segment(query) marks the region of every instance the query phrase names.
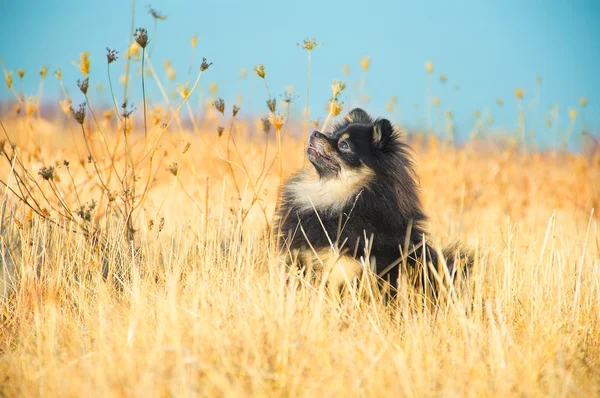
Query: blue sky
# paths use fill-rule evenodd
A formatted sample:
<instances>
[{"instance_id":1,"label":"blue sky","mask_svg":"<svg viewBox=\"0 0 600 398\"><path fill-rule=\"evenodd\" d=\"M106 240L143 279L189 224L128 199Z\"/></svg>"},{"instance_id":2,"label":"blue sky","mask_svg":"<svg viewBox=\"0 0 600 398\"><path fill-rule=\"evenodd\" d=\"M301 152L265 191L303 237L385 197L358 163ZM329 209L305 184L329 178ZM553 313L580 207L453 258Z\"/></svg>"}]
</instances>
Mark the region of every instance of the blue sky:
<instances>
[{"instance_id":1,"label":"blue sky","mask_svg":"<svg viewBox=\"0 0 600 398\"><path fill-rule=\"evenodd\" d=\"M180 82L185 81L190 59L190 37L198 33L197 55L192 75L196 72L202 55L214 64L202 78L204 90L214 81L218 86L218 94L230 105L236 101L237 93L243 94L242 114L264 114L266 94L262 82L251 70L255 64L264 63L271 92L278 95L289 85L295 88L297 113L304 106L306 85L306 52L295 44L314 36L323 46L313 50L310 104L313 117L325 117L324 106L331 94L331 80L344 80L349 86L342 97L347 110L357 102L356 85L361 78L360 57L371 56L371 66L366 79L366 90L370 98L365 107L374 114L388 116L410 127L420 127L426 124L425 112L426 60L434 61L431 92L442 100L440 110L432 110L434 117L447 110L452 111L459 136L465 137L473 125L475 111L493 115L495 128L515 130L517 116L514 90L518 87L525 89L525 104L532 102L536 88L536 76L541 76L539 104L528 116L527 129L535 128L538 140L553 145L559 130L567 129L569 107L577 108L580 116L579 98L588 97L585 119L587 129L598 136L600 128L600 6L593 1L497 1L424 1L420 2L382 1L214 1L192 2L157 0L150 5L168 16L167 21L159 21L157 33L145 2L136 2L135 25L147 28L154 43L152 61L163 78L162 61L168 59L174 64ZM92 63L90 81L91 88L100 83L107 88L105 52L107 46L123 52L127 48L131 19L131 3L124 1L2 1L0 32L0 57L8 69L24 68L28 71L22 84L24 93L35 94L39 82L37 73L41 66L48 65L51 71L62 67L65 84L77 104L81 99L75 84L81 73L70 61L76 61L80 52L90 51ZM560 124L549 130L544 123L549 107L560 103ZM49 75L43 96L48 100L61 97L56 79ZM401 113L389 114L384 105L396 94ZM150 99L160 100L160 93L151 80L148 85ZM113 82L118 80L124 64L122 58L113 68ZM0 100L11 99L11 94L3 83L0 89ZM248 78L239 78L240 68L248 68ZM350 77L343 76L343 64L350 65ZM108 102L107 91L93 95ZM447 84L439 82L440 73L447 75ZM501 98L505 106L497 107L496 98Z\"/></svg>"}]
</instances>

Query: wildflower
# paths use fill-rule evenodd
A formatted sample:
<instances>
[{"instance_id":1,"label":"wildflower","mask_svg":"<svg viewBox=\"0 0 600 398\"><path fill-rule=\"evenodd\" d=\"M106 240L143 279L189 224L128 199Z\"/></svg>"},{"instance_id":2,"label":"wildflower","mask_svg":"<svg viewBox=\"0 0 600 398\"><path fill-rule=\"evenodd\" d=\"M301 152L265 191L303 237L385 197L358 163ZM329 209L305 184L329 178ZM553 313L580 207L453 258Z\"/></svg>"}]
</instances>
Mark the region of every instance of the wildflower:
<instances>
[{"instance_id":1,"label":"wildflower","mask_svg":"<svg viewBox=\"0 0 600 398\"><path fill-rule=\"evenodd\" d=\"M33 115L33 114L37 108L35 104L35 103L30 100L26 102L25 108L25 112L27 116L29 116Z\"/></svg>"},{"instance_id":2,"label":"wildflower","mask_svg":"<svg viewBox=\"0 0 600 398\"><path fill-rule=\"evenodd\" d=\"M434 69L434 65L432 61L427 61L425 64L425 69L427 73L432 73Z\"/></svg>"},{"instance_id":3,"label":"wildflower","mask_svg":"<svg viewBox=\"0 0 600 398\"><path fill-rule=\"evenodd\" d=\"M210 63L207 62L206 58L203 58L200 69L202 73L203 72L206 71L212 64L212 62Z\"/></svg>"},{"instance_id":4,"label":"wildflower","mask_svg":"<svg viewBox=\"0 0 600 398\"><path fill-rule=\"evenodd\" d=\"M266 101L268 108L271 112L275 112L276 106L276 99L270 99Z\"/></svg>"},{"instance_id":5,"label":"wildflower","mask_svg":"<svg viewBox=\"0 0 600 398\"><path fill-rule=\"evenodd\" d=\"M89 86L89 79L87 76L85 79L81 80L77 79L77 84L81 92L85 95L87 95L87 93Z\"/></svg>"},{"instance_id":6,"label":"wildflower","mask_svg":"<svg viewBox=\"0 0 600 398\"><path fill-rule=\"evenodd\" d=\"M448 111L445 113L446 119L451 120L452 120L453 116L453 115L452 111Z\"/></svg>"},{"instance_id":7,"label":"wildflower","mask_svg":"<svg viewBox=\"0 0 600 398\"><path fill-rule=\"evenodd\" d=\"M320 124L320 120L322 119L318 118L317 119L311 120L309 123L313 125L316 128L318 128Z\"/></svg>"},{"instance_id":8,"label":"wildflower","mask_svg":"<svg viewBox=\"0 0 600 398\"><path fill-rule=\"evenodd\" d=\"M502 107L503 105L503 100L501 98L497 98L496 102L499 107Z\"/></svg>"},{"instance_id":9,"label":"wildflower","mask_svg":"<svg viewBox=\"0 0 600 398\"><path fill-rule=\"evenodd\" d=\"M167 18L167 16L152 8L149 8L149 12L152 16L154 19L161 20L166 20Z\"/></svg>"},{"instance_id":10,"label":"wildflower","mask_svg":"<svg viewBox=\"0 0 600 398\"><path fill-rule=\"evenodd\" d=\"M15 218L14 221L15 225L16 223L17 228L21 230L23 227L23 226L20 220Z\"/></svg>"},{"instance_id":11,"label":"wildflower","mask_svg":"<svg viewBox=\"0 0 600 398\"><path fill-rule=\"evenodd\" d=\"M224 115L225 104L223 99L222 98L218 98L220 99L215 100L213 104L214 104L215 108L222 114Z\"/></svg>"},{"instance_id":12,"label":"wildflower","mask_svg":"<svg viewBox=\"0 0 600 398\"><path fill-rule=\"evenodd\" d=\"M349 65L345 64L346 65L342 65L342 71L345 76L349 76L350 72L350 68Z\"/></svg>"},{"instance_id":13,"label":"wildflower","mask_svg":"<svg viewBox=\"0 0 600 398\"><path fill-rule=\"evenodd\" d=\"M190 41L192 49L193 47L194 49L197 45L198 35L196 34L194 34L191 39Z\"/></svg>"},{"instance_id":14,"label":"wildflower","mask_svg":"<svg viewBox=\"0 0 600 398\"><path fill-rule=\"evenodd\" d=\"M132 59L136 61L138 61L140 57L140 46L137 42L137 41L132 43L127 52L126 55L128 59Z\"/></svg>"},{"instance_id":15,"label":"wildflower","mask_svg":"<svg viewBox=\"0 0 600 398\"><path fill-rule=\"evenodd\" d=\"M302 47L304 49L311 51L321 45L323 43L317 43L315 38L314 37L310 39L304 39L303 44L297 43L297 45Z\"/></svg>"},{"instance_id":16,"label":"wildflower","mask_svg":"<svg viewBox=\"0 0 600 398\"><path fill-rule=\"evenodd\" d=\"M487 119L488 124L491 124L489 125L493 124L495 119L493 115L489 115Z\"/></svg>"},{"instance_id":17,"label":"wildflower","mask_svg":"<svg viewBox=\"0 0 600 398\"><path fill-rule=\"evenodd\" d=\"M219 125L217 129L218 135L218 137L221 137L224 131L224 127L220 126Z\"/></svg>"},{"instance_id":18,"label":"wildflower","mask_svg":"<svg viewBox=\"0 0 600 398\"><path fill-rule=\"evenodd\" d=\"M390 103L395 104L397 103L398 99L397 95L392 95L390 99Z\"/></svg>"},{"instance_id":19,"label":"wildflower","mask_svg":"<svg viewBox=\"0 0 600 398\"><path fill-rule=\"evenodd\" d=\"M285 116L283 113L279 113L275 114L276 113L270 113L268 117L270 122L275 128L278 132L282 127L283 125L285 120Z\"/></svg>"},{"instance_id":20,"label":"wildflower","mask_svg":"<svg viewBox=\"0 0 600 398\"><path fill-rule=\"evenodd\" d=\"M137 43L142 49L145 49L147 45L149 40L147 30L144 28L137 28L135 31L134 36Z\"/></svg>"},{"instance_id":21,"label":"wildflower","mask_svg":"<svg viewBox=\"0 0 600 398\"><path fill-rule=\"evenodd\" d=\"M178 162L174 162L169 166L168 170L173 176L177 176L178 172Z\"/></svg>"},{"instance_id":22,"label":"wildflower","mask_svg":"<svg viewBox=\"0 0 600 398\"><path fill-rule=\"evenodd\" d=\"M232 113L234 118L235 116L236 118L236 116L240 109L239 106L235 105L233 107Z\"/></svg>"},{"instance_id":23,"label":"wildflower","mask_svg":"<svg viewBox=\"0 0 600 398\"><path fill-rule=\"evenodd\" d=\"M72 107L70 107L70 110L76 120L79 124L83 125L85 119L86 111L86 104L85 102L80 104L78 109L77 111Z\"/></svg>"},{"instance_id":24,"label":"wildflower","mask_svg":"<svg viewBox=\"0 0 600 398\"><path fill-rule=\"evenodd\" d=\"M187 99L191 93L191 89L187 83L184 85L182 85L178 84L178 88L179 92L183 99Z\"/></svg>"},{"instance_id":25,"label":"wildflower","mask_svg":"<svg viewBox=\"0 0 600 398\"><path fill-rule=\"evenodd\" d=\"M106 48L107 54L106 52L107 59L107 63L109 64L117 60L118 58L118 53L116 50L108 48Z\"/></svg>"},{"instance_id":26,"label":"wildflower","mask_svg":"<svg viewBox=\"0 0 600 398\"><path fill-rule=\"evenodd\" d=\"M45 180L52 180L54 176L54 167L50 166L51 167L43 167L38 171L38 175L39 175Z\"/></svg>"},{"instance_id":27,"label":"wildflower","mask_svg":"<svg viewBox=\"0 0 600 398\"><path fill-rule=\"evenodd\" d=\"M11 71L6 71L5 69L4 73L5 77L5 81L8 89L11 89L13 84L13 72Z\"/></svg>"},{"instance_id":28,"label":"wildflower","mask_svg":"<svg viewBox=\"0 0 600 398\"><path fill-rule=\"evenodd\" d=\"M361 64L361 68L364 70L362 71L366 71L369 69L370 63L370 57L366 56L362 57L361 58L360 62Z\"/></svg>"},{"instance_id":29,"label":"wildflower","mask_svg":"<svg viewBox=\"0 0 600 398\"><path fill-rule=\"evenodd\" d=\"M263 127L263 131L266 135L267 134L270 132L271 128L271 123L269 119L269 117L264 117L261 119Z\"/></svg>"},{"instance_id":30,"label":"wildflower","mask_svg":"<svg viewBox=\"0 0 600 398\"><path fill-rule=\"evenodd\" d=\"M581 97L579 101L580 106L583 108L587 107L588 101L587 97Z\"/></svg>"},{"instance_id":31,"label":"wildflower","mask_svg":"<svg viewBox=\"0 0 600 398\"><path fill-rule=\"evenodd\" d=\"M442 83L446 83L447 80L447 76L445 74L441 74L440 76L440 80Z\"/></svg>"},{"instance_id":32,"label":"wildflower","mask_svg":"<svg viewBox=\"0 0 600 398\"><path fill-rule=\"evenodd\" d=\"M58 69L54 72L54 75L58 81L61 81L62 79L62 71L60 68Z\"/></svg>"},{"instance_id":33,"label":"wildflower","mask_svg":"<svg viewBox=\"0 0 600 398\"><path fill-rule=\"evenodd\" d=\"M45 79L47 75L48 71L48 66L43 66L40 70L40 77L43 79Z\"/></svg>"},{"instance_id":34,"label":"wildflower","mask_svg":"<svg viewBox=\"0 0 600 398\"><path fill-rule=\"evenodd\" d=\"M266 71L263 65L264 64L259 64L254 67L254 71L256 72L258 76L264 79L265 77Z\"/></svg>"},{"instance_id":35,"label":"wildflower","mask_svg":"<svg viewBox=\"0 0 600 398\"><path fill-rule=\"evenodd\" d=\"M481 112L478 110L477 109L474 113L474 117L477 119L479 119L481 116Z\"/></svg>"},{"instance_id":36,"label":"wildflower","mask_svg":"<svg viewBox=\"0 0 600 398\"><path fill-rule=\"evenodd\" d=\"M334 117L338 115L342 111L343 107L343 103L336 99L335 99L331 101L330 106L330 111L331 113Z\"/></svg>"},{"instance_id":37,"label":"wildflower","mask_svg":"<svg viewBox=\"0 0 600 398\"><path fill-rule=\"evenodd\" d=\"M434 105L434 106L439 107L440 105L440 98L436 96L434 96L432 100Z\"/></svg>"},{"instance_id":38,"label":"wildflower","mask_svg":"<svg viewBox=\"0 0 600 398\"><path fill-rule=\"evenodd\" d=\"M72 101L69 99L64 99L60 101L60 106L62 111L67 115L68 115L71 113L72 105Z\"/></svg>"},{"instance_id":39,"label":"wildflower","mask_svg":"<svg viewBox=\"0 0 600 398\"><path fill-rule=\"evenodd\" d=\"M524 90L520 88L516 88L518 89L515 89L515 96L518 100L522 100L524 96Z\"/></svg>"},{"instance_id":40,"label":"wildflower","mask_svg":"<svg viewBox=\"0 0 600 398\"><path fill-rule=\"evenodd\" d=\"M168 67L166 71L168 79L172 81L176 79L176 73L174 68L172 67Z\"/></svg>"},{"instance_id":41,"label":"wildflower","mask_svg":"<svg viewBox=\"0 0 600 398\"><path fill-rule=\"evenodd\" d=\"M210 91L212 95L216 95L218 90L218 86L216 82L211 82L209 86L209 91Z\"/></svg>"},{"instance_id":42,"label":"wildflower","mask_svg":"<svg viewBox=\"0 0 600 398\"><path fill-rule=\"evenodd\" d=\"M332 88L333 96L336 97L346 88L346 84L340 81L333 81L332 84Z\"/></svg>"},{"instance_id":43,"label":"wildflower","mask_svg":"<svg viewBox=\"0 0 600 398\"><path fill-rule=\"evenodd\" d=\"M63 165L68 168L70 163L68 160L63 160Z\"/></svg>"},{"instance_id":44,"label":"wildflower","mask_svg":"<svg viewBox=\"0 0 600 398\"><path fill-rule=\"evenodd\" d=\"M21 80L24 76L26 72L24 69L16 69L17 74Z\"/></svg>"},{"instance_id":45,"label":"wildflower","mask_svg":"<svg viewBox=\"0 0 600 398\"><path fill-rule=\"evenodd\" d=\"M85 51L87 52L80 53L80 63L75 65L79 67L79 68L82 74L87 77L89 75L90 67L91 63L90 62L89 52Z\"/></svg>"},{"instance_id":46,"label":"wildflower","mask_svg":"<svg viewBox=\"0 0 600 398\"><path fill-rule=\"evenodd\" d=\"M390 102L386 103L385 107L388 112L393 112L393 110L394 104Z\"/></svg>"},{"instance_id":47,"label":"wildflower","mask_svg":"<svg viewBox=\"0 0 600 398\"><path fill-rule=\"evenodd\" d=\"M569 113L569 117L573 122L576 119L577 115L577 110L574 108L570 108L568 112Z\"/></svg>"}]
</instances>

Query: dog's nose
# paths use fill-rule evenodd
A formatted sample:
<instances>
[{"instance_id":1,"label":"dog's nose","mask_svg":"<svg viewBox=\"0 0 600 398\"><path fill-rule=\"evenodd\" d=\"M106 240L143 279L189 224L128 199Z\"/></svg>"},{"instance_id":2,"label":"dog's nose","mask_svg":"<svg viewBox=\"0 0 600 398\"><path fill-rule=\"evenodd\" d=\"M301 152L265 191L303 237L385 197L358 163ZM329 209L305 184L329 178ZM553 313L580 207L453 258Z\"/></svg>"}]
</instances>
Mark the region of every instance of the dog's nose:
<instances>
[{"instance_id":1,"label":"dog's nose","mask_svg":"<svg viewBox=\"0 0 600 398\"><path fill-rule=\"evenodd\" d=\"M323 138L324 136L324 135L317 131L313 131L312 135L311 136L315 138Z\"/></svg>"}]
</instances>

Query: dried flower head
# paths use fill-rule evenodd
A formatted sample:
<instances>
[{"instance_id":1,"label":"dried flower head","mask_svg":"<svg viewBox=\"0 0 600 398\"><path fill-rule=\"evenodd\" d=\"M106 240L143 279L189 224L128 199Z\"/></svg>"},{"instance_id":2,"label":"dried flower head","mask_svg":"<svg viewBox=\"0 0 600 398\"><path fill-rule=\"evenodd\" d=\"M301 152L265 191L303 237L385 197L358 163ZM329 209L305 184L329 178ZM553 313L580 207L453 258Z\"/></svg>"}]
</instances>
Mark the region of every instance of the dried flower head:
<instances>
[{"instance_id":1,"label":"dried flower head","mask_svg":"<svg viewBox=\"0 0 600 398\"><path fill-rule=\"evenodd\" d=\"M206 59L207 58L203 58L200 69L202 73L203 72L206 71L212 64L212 62L208 63Z\"/></svg>"},{"instance_id":2,"label":"dried flower head","mask_svg":"<svg viewBox=\"0 0 600 398\"><path fill-rule=\"evenodd\" d=\"M285 120L285 116L283 113L279 113L275 114L276 113L272 113L268 116L270 123L275 127L276 131L280 131L283 125Z\"/></svg>"},{"instance_id":3,"label":"dried flower head","mask_svg":"<svg viewBox=\"0 0 600 398\"><path fill-rule=\"evenodd\" d=\"M580 106L583 108L587 107L588 101L587 97L581 97L579 101Z\"/></svg>"},{"instance_id":4,"label":"dried flower head","mask_svg":"<svg viewBox=\"0 0 600 398\"><path fill-rule=\"evenodd\" d=\"M87 95L87 93L89 86L89 79L87 76L86 78L82 80L78 79L77 82L77 84L81 92L85 95Z\"/></svg>"},{"instance_id":5,"label":"dried flower head","mask_svg":"<svg viewBox=\"0 0 600 398\"><path fill-rule=\"evenodd\" d=\"M270 99L266 101L268 109L272 112L275 112L276 108L276 99Z\"/></svg>"},{"instance_id":6,"label":"dried flower head","mask_svg":"<svg viewBox=\"0 0 600 398\"><path fill-rule=\"evenodd\" d=\"M440 77L440 79L441 83L445 84L447 80L447 76L445 74L441 74Z\"/></svg>"},{"instance_id":7,"label":"dried flower head","mask_svg":"<svg viewBox=\"0 0 600 398\"><path fill-rule=\"evenodd\" d=\"M346 84L338 80L336 80L332 82L332 89L333 95L334 97L338 97L341 92L346 88Z\"/></svg>"},{"instance_id":8,"label":"dried flower head","mask_svg":"<svg viewBox=\"0 0 600 398\"><path fill-rule=\"evenodd\" d=\"M26 72L24 69L16 69L16 72L20 79L24 79L23 78Z\"/></svg>"},{"instance_id":9,"label":"dried flower head","mask_svg":"<svg viewBox=\"0 0 600 398\"><path fill-rule=\"evenodd\" d=\"M541 76L537 75L539 76L536 76L536 82L538 85L541 84L542 80Z\"/></svg>"},{"instance_id":10,"label":"dried flower head","mask_svg":"<svg viewBox=\"0 0 600 398\"><path fill-rule=\"evenodd\" d=\"M361 68L364 70L362 71L366 71L369 69L370 65L370 57L368 56L362 56L360 60Z\"/></svg>"},{"instance_id":11,"label":"dried flower head","mask_svg":"<svg viewBox=\"0 0 600 398\"><path fill-rule=\"evenodd\" d=\"M342 66L342 71L345 76L349 76L350 72L350 68L349 65L345 64L343 65Z\"/></svg>"},{"instance_id":12,"label":"dried flower head","mask_svg":"<svg viewBox=\"0 0 600 398\"><path fill-rule=\"evenodd\" d=\"M158 228L159 232L161 232L164 227L165 223L165 218L163 217L161 217Z\"/></svg>"},{"instance_id":13,"label":"dried flower head","mask_svg":"<svg viewBox=\"0 0 600 398\"><path fill-rule=\"evenodd\" d=\"M218 137L221 137L222 136L224 131L224 127L220 126L217 127Z\"/></svg>"},{"instance_id":14,"label":"dried flower head","mask_svg":"<svg viewBox=\"0 0 600 398\"><path fill-rule=\"evenodd\" d=\"M192 48L196 48L198 39L198 35L196 34L194 34L190 40L191 46Z\"/></svg>"},{"instance_id":15,"label":"dried flower head","mask_svg":"<svg viewBox=\"0 0 600 398\"><path fill-rule=\"evenodd\" d=\"M73 63L79 68L81 73L85 76L87 77L89 74L91 64L90 59L89 52L85 51L87 52L80 53L80 60L79 64Z\"/></svg>"},{"instance_id":16,"label":"dried flower head","mask_svg":"<svg viewBox=\"0 0 600 398\"><path fill-rule=\"evenodd\" d=\"M218 87L217 83L213 81L213 82L210 83L209 88L210 93L214 96L216 95L218 91Z\"/></svg>"},{"instance_id":17,"label":"dried flower head","mask_svg":"<svg viewBox=\"0 0 600 398\"><path fill-rule=\"evenodd\" d=\"M304 40L302 44L298 43L296 44L304 49L311 51L315 48L316 48L323 44L321 43L317 43L315 38L314 37L309 39L304 39Z\"/></svg>"},{"instance_id":18,"label":"dried flower head","mask_svg":"<svg viewBox=\"0 0 600 398\"><path fill-rule=\"evenodd\" d=\"M441 103L440 98L438 96L434 96L432 99L432 101L434 105L434 106L439 107Z\"/></svg>"},{"instance_id":19,"label":"dried flower head","mask_svg":"<svg viewBox=\"0 0 600 398\"><path fill-rule=\"evenodd\" d=\"M135 61L139 61L140 57L140 46L137 42L133 42L128 49L126 53L126 57Z\"/></svg>"},{"instance_id":20,"label":"dried flower head","mask_svg":"<svg viewBox=\"0 0 600 398\"><path fill-rule=\"evenodd\" d=\"M478 110L477 109L474 113L474 117L477 119L479 119L481 116L481 112Z\"/></svg>"},{"instance_id":21,"label":"dried flower head","mask_svg":"<svg viewBox=\"0 0 600 398\"><path fill-rule=\"evenodd\" d=\"M85 119L86 113L86 104L85 102L80 104L78 110L76 110L72 107L70 107L70 110L76 120L79 124L83 125Z\"/></svg>"},{"instance_id":22,"label":"dried flower head","mask_svg":"<svg viewBox=\"0 0 600 398\"><path fill-rule=\"evenodd\" d=\"M518 100L522 100L524 96L524 90L520 88L516 88L518 89L515 89L515 96Z\"/></svg>"},{"instance_id":23,"label":"dried flower head","mask_svg":"<svg viewBox=\"0 0 600 398\"><path fill-rule=\"evenodd\" d=\"M45 79L47 75L49 69L48 66L43 66L40 70L40 77L43 79Z\"/></svg>"},{"instance_id":24,"label":"dried flower head","mask_svg":"<svg viewBox=\"0 0 600 398\"><path fill-rule=\"evenodd\" d=\"M71 163L67 160L63 160L63 165L68 168L70 164Z\"/></svg>"},{"instance_id":25,"label":"dried flower head","mask_svg":"<svg viewBox=\"0 0 600 398\"><path fill-rule=\"evenodd\" d=\"M219 112L224 115L225 105L224 99L220 98L216 100L215 100L213 104L217 110Z\"/></svg>"},{"instance_id":26,"label":"dried flower head","mask_svg":"<svg viewBox=\"0 0 600 398\"><path fill-rule=\"evenodd\" d=\"M269 119L269 117L264 117L260 120L262 121L263 131L266 135L267 134L270 132L271 128L271 123Z\"/></svg>"},{"instance_id":27,"label":"dried flower head","mask_svg":"<svg viewBox=\"0 0 600 398\"><path fill-rule=\"evenodd\" d=\"M153 8L150 7L149 9L149 13L151 14L154 19L159 20L166 20L167 18L167 16L158 11Z\"/></svg>"},{"instance_id":28,"label":"dried flower head","mask_svg":"<svg viewBox=\"0 0 600 398\"><path fill-rule=\"evenodd\" d=\"M191 145L192 144L188 141L186 141L184 147L182 151L182 154L185 154L189 149Z\"/></svg>"},{"instance_id":29,"label":"dried flower head","mask_svg":"<svg viewBox=\"0 0 600 398\"><path fill-rule=\"evenodd\" d=\"M34 100L30 99L29 98L25 105L25 112L28 117L32 116L35 111L36 111L37 107L37 106Z\"/></svg>"},{"instance_id":30,"label":"dried flower head","mask_svg":"<svg viewBox=\"0 0 600 398\"><path fill-rule=\"evenodd\" d=\"M69 99L64 99L59 102L61 110L68 116L71 112L72 106L72 101Z\"/></svg>"},{"instance_id":31,"label":"dried flower head","mask_svg":"<svg viewBox=\"0 0 600 398\"><path fill-rule=\"evenodd\" d=\"M334 117L340 114L343 108L343 103L336 99L333 99L330 103L330 111L331 113Z\"/></svg>"},{"instance_id":32,"label":"dried flower head","mask_svg":"<svg viewBox=\"0 0 600 398\"><path fill-rule=\"evenodd\" d=\"M254 71L256 72L258 76L264 79L265 77L266 71L263 64L259 64L254 67Z\"/></svg>"},{"instance_id":33,"label":"dried flower head","mask_svg":"<svg viewBox=\"0 0 600 398\"><path fill-rule=\"evenodd\" d=\"M177 87L178 90L180 95L183 99L187 99L191 93L191 88L190 88L188 83L184 84L178 84Z\"/></svg>"},{"instance_id":34,"label":"dried flower head","mask_svg":"<svg viewBox=\"0 0 600 398\"><path fill-rule=\"evenodd\" d=\"M169 165L168 170L173 176L177 176L178 174L178 162L174 162Z\"/></svg>"},{"instance_id":35,"label":"dried flower head","mask_svg":"<svg viewBox=\"0 0 600 398\"><path fill-rule=\"evenodd\" d=\"M311 124L316 128L318 128L320 124L321 120L320 118L316 118L318 119L310 120L309 123Z\"/></svg>"},{"instance_id":36,"label":"dried flower head","mask_svg":"<svg viewBox=\"0 0 600 398\"><path fill-rule=\"evenodd\" d=\"M503 105L503 100L501 98L497 98L496 102L499 107L502 107Z\"/></svg>"},{"instance_id":37,"label":"dried flower head","mask_svg":"<svg viewBox=\"0 0 600 398\"><path fill-rule=\"evenodd\" d=\"M570 108L568 112L569 113L569 117L573 122L577 117L577 109L573 108Z\"/></svg>"},{"instance_id":38,"label":"dried flower head","mask_svg":"<svg viewBox=\"0 0 600 398\"><path fill-rule=\"evenodd\" d=\"M54 72L54 75L58 81L61 81L62 79L62 69L60 68L58 69Z\"/></svg>"},{"instance_id":39,"label":"dried flower head","mask_svg":"<svg viewBox=\"0 0 600 398\"><path fill-rule=\"evenodd\" d=\"M117 60L118 58L118 52L115 50L107 47L106 50L107 63L109 64Z\"/></svg>"},{"instance_id":40,"label":"dried flower head","mask_svg":"<svg viewBox=\"0 0 600 398\"><path fill-rule=\"evenodd\" d=\"M240 109L240 107L236 105L234 105L232 109L233 118L234 116L235 118L238 113Z\"/></svg>"},{"instance_id":41,"label":"dried flower head","mask_svg":"<svg viewBox=\"0 0 600 398\"><path fill-rule=\"evenodd\" d=\"M446 119L451 120L453 119L453 115L452 111L447 111L445 114Z\"/></svg>"},{"instance_id":42,"label":"dried flower head","mask_svg":"<svg viewBox=\"0 0 600 398\"><path fill-rule=\"evenodd\" d=\"M5 80L6 84L8 89L11 89L13 85L13 73L14 72L5 70L4 72Z\"/></svg>"},{"instance_id":43,"label":"dried flower head","mask_svg":"<svg viewBox=\"0 0 600 398\"><path fill-rule=\"evenodd\" d=\"M54 167L52 166L48 167L43 167L38 171L38 175L39 175L45 180L52 180L54 176Z\"/></svg>"},{"instance_id":44,"label":"dried flower head","mask_svg":"<svg viewBox=\"0 0 600 398\"><path fill-rule=\"evenodd\" d=\"M143 49L145 49L149 41L147 30L144 28L137 28L134 33L134 37L136 41L137 44Z\"/></svg>"},{"instance_id":45,"label":"dried flower head","mask_svg":"<svg viewBox=\"0 0 600 398\"><path fill-rule=\"evenodd\" d=\"M427 61L425 64L425 69L427 73L432 73L434 69L434 65L432 61Z\"/></svg>"}]
</instances>

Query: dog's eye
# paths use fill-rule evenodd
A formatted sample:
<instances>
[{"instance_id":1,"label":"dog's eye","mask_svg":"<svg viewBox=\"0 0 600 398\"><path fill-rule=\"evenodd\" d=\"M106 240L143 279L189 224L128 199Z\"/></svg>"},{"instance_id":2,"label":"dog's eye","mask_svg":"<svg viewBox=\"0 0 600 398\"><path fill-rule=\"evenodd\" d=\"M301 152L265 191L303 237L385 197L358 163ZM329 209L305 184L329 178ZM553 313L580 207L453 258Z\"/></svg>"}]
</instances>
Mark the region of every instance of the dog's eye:
<instances>
[{"instance_id":1,"label":"dog's eye","mask_svg":"<svg viewBox=\"0 0 600 398\"><path fill-rule=\"evenodd\" d=\"M346 140L340 141L338 145L340 149L346 151L350 149L350 146Z\"/></svg>"}]
</instances>

